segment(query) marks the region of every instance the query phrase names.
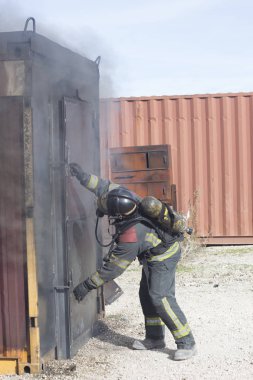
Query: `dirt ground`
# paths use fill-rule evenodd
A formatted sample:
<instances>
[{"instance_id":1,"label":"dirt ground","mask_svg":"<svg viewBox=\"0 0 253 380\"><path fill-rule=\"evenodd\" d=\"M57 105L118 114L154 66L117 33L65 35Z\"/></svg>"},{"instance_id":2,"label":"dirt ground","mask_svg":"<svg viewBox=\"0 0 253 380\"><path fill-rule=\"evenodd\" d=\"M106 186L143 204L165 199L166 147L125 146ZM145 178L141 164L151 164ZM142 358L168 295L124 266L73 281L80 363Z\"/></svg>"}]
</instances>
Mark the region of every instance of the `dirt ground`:
<instances>
[{"instance_id":1,"label":"dirt ground","mask_svg":"<svg viewBox=\"0 0 253 380\"><path fill-rule=\"evenodd\" d=\"M0 379L32 379L36 380L45 379L123 380L130 379L138 380L151 379L161 380L168 379L184 380L213 379L248 380L253 378L253 246L208 247L189 254L178 266L177 277L177 300L187 317L196 339L199 354L187 361L175 362L171 358L175 349L175 345L169 331L166 336L167 348L155 351L135 351L130 348L135 338L144 339L144 324L138 297L138 291L141 268L136 260L129 268L117 281L124 291L123 295L111 305L107 307L105 319L99 322L100 334L90 340L78 353L72 360L48 363L45 367L45 373L38 376L33 375L0 377Z\"/></svg>"}]
</instances>

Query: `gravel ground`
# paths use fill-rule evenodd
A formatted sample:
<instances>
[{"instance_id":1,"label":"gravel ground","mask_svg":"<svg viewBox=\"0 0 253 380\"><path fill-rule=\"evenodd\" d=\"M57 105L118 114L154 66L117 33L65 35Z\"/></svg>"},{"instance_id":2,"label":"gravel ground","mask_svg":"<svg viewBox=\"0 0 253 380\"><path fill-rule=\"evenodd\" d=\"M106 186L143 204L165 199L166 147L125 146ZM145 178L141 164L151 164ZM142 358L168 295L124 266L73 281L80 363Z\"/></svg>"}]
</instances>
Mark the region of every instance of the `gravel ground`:
<instances>
[{"instance_id":1,"label":"gravel ground","mask_svg":"<svg viewBox=\"0 0 253 380\"><path fill-rule=\"evenodd\" d=\"M138 298L138 291L141 269L136 260L130 267L117 281L124 291L123 295L106 309L106 319L99 321L100 334L90 340L78 353L72 360L48 362L42 375L6 376L0 376L0 379L32 379L37 380L48 379L121 380L132 379L137 380L152 379L161 380L168 379L172 380L225 379L236 380L253 379L253 246L238 247L209 247L188 255L178 266L177 279L177 299L187 317L195 336L198 348L198 355L187 361L175 362L171 358L176 348L169 331L166 336L167 348L155 351L135 351L130 348L135 338L144 338L144 327L143 318Z\"/></svg>"}]
</instances>

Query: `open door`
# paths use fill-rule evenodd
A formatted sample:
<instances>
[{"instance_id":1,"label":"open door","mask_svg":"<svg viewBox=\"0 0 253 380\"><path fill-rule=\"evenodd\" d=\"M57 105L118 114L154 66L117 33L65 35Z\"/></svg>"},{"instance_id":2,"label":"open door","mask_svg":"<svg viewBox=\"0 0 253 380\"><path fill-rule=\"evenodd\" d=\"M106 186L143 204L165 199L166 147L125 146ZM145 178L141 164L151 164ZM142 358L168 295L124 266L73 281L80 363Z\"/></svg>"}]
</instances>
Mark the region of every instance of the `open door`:
<instances>
[{"instance_id":1,"label":"open door","mask_svg":"<svg viewBox=\"0 0 253 380\"><path fill-rule=\"evenodd\" d=\"M92 291L80 304L76 301L73 295L73 288L79 283L89 276L95 271L101 255L95 240L95 227L96 217L95 213L96 205L96 201L93 194L83 187L79 183L75 178L70 176L66 169L66 196L65 200L66 252L68 284L70 285L69 298L69 316L70 323L69 338L70 356L73 356L77 350L92 334L93 326L97 319L98 309L97 291ZM65 130L65 163L76 162L86 171L92 173L98 173L99 169L99 139L96 135L95 120L94 112L90 103L73 99L69 99L65 98L63 106L64 110Z\"/></svg>"}]
</instances>

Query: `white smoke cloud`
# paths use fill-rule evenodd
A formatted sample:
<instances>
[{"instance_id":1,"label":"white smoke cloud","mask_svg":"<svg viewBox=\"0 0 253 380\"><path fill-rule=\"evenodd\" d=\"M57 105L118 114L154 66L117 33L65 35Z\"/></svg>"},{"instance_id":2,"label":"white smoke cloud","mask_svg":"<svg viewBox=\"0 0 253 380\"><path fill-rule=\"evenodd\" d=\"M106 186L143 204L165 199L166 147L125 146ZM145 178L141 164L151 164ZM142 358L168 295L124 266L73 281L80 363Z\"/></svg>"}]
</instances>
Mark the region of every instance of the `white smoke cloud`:
<instances>
[{"instance_id":1,"label":"white smoke cloud","mask_svg":"<svg viewBox=\"0 0 253 380\"><path fill-rule=\"evenodd\" d=\"M0 32L23 31L27 18L34 17L36 22L36 32L69 49L94 61L99 56L101 56L100 73L100 91L101 97L114 96L114 85L113 83L114 71L116 67L117 57L110 46L105 41L92 27L85 25L85 20L81 26L76 26L73 18L67 19L58 17L63 9L59 8L59 14L55 16L55 20L52 16L52 10L47 3L47 10L46 14L42 3L39 7L37 2L33 2L33 6L30 10L27 6L29 2L24 2L12 0L0 0ZM32 23L29 23L28 30L32 30Z\"/></svg>"}]
</instances>

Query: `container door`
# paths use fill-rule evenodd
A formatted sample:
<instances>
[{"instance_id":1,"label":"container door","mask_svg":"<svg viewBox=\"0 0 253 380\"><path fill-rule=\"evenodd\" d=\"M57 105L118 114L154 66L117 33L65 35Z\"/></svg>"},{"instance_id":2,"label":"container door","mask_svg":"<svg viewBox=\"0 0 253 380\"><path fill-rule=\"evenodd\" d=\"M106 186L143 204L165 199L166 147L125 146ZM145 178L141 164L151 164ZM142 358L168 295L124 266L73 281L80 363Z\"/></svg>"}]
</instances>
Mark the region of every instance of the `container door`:
<instances>
[{"instance_id":1,"label":"container door","mask_svg":"<svg viewBox=\"0 0 253 380\"><path fill-rule=\"evenodd\" d=\"M77 179L70 176L66 164L66 197L65 201L66 207L65 213L66 221L66 249L68 280L67 284L70 286L69 296L70 330L70 356L73 356L77 350L92 334L93 326L98 314L97 305L97 291L90 292L86 298L80 303L76 301L73 295L73 288L79 283L92 274L96 269L100 255L99 250L95 240L96 202L94 195L78 183ZM99 168L99 143L98 130L92 107L89 103L71 99L64 99L65 133L65 163L75 162L79 164L84 170L90 173L98 174Z\"/></svg>"}]
</instances>

